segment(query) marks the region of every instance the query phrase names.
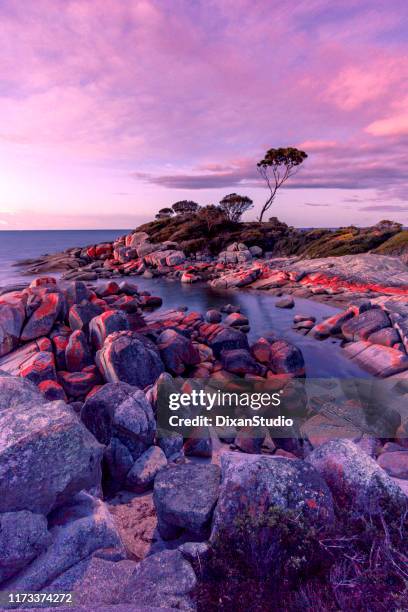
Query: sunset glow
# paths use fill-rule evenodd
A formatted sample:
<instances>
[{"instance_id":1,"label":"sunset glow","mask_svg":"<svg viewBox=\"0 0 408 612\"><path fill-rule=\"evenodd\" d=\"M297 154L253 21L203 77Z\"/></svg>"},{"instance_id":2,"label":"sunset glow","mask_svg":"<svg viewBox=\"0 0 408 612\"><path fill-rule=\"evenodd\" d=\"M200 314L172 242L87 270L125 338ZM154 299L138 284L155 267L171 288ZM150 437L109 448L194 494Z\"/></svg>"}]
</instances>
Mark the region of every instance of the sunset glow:
<instances>
[{"instance_id":1,"label":"sunset glow","mask_svg":"<svg viewBox=\"0 0 408 612\"><path fill-rule=\"evenodd\" d=\"M395 0L392 5L382 0L345 0L341 4L318 0L293 1L245 0L156 1L144 0L39 0L28 2L5 0L1 3L0 110L0 229L133 227L151 218L158 209L180 199L193 199L202 204L217 202L227 193L235 191L252 197L256 207L246 218L254 218L266 196L255 166L268 147L302 146L310 156L302 169L281 193L270 213L295 226L367 225L387 216L408 225L407 183L408 93L407 40L403 30L408 4L403 0Z\"/></svg>"}]
</instances>

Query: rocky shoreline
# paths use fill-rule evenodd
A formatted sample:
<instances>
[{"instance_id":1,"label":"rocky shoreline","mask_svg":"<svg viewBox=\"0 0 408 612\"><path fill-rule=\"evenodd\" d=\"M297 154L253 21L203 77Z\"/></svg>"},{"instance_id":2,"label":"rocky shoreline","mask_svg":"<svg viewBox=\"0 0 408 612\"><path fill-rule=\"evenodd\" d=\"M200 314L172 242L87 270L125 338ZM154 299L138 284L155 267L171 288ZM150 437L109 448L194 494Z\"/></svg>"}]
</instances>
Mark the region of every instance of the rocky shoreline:
<instances>
[{"instance_id":1,"label":"rocky shoreline","mask_svg":"<svg viewBox=\"0 0 408 612\"><path fill-rule=\"evenodd\" d=\"M0 296L0 581L1 591L75 591L77 609L148 610L157 609L214 610L214 596L225 606L240 600L240 585L255 566L257 590L276 589L280 580L309 582L308 568L315 567L327 589L338 560L333 556L331 572L322 565L321 556L331 557L329 541L343 541L345 529L353 529L367 512L373 525L386 523L389 535L398 521L400 533L405 535L408 493L408 417L404 410L408 393L408 270L394 258L367 255L326 260L271 259L238 243L216 257L187 259L175 243L151 244L146 236L135 232L113 243L75 250L31 264L30 273L65 269L62 280L42 275L23 288L4 289ZM183 282L208 281L214 288L245 287L283 295L278 307L291 308L297 296L336 300L346 308L336 315L318 323L307 314L294 316L294 329L317 339L340 337L350 357L376 377L347 397L342 381L308 387L303 354L297 346L268 333L250 344L247 336L251 319L230 305L202 313L183 309L152 312L162 299L140 291L129 275L137 274L175 278ZM158 430L159 395L163 383L188 391L193 380L281 390L297 423L288 438L263 428L250 437L242 430L192 432L187 436ZM369 550L360 553L356 572L366 572L370 582L373 562ZM388 593L407 601L401 574L397 570ZM378 553L378 563L389 563Z\"/></svg>"}]
</instances>

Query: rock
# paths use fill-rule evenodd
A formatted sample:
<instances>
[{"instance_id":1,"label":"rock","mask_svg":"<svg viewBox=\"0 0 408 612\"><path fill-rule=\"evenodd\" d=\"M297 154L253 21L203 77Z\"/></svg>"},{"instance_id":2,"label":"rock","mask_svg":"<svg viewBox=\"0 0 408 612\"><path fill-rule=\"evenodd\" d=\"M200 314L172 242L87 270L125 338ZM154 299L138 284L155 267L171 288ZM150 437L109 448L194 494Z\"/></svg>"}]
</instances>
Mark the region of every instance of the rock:
<instances>
[{"instance_id":1,"label":"rock","mask_svg":"<svg viewBox=\"0 0 408 612\"><path fill-rule=\"evenodd\" d=\"M240 313L231 313L226 317L224 321L224 325L232 327L238 327L247 326L249 323L248 318Z\"/></svg>"},{"instance_id":2,"label":"rock","mask_svg":"<svg viewBox=\"0 0 408 612\"><path fill-rule=\"evenodd\" d=\"M201 427L196 430L192 432L191 436L187 438L184 444L184 452L186 456L202 457L207 458L211 458L213 449L212 440L208 428Z\"/></svg>"},{"instance_id":3,"label":"rock","mask_svg":"<svg viewBox=\"0 0 408 612\"><path fill-rule=\"evenodd\" d=\"M178 550L166 550L149 556L139 563L132 575L125 589L125 601L135 604L146 610L152 610L156 607L192 611L196 609L191 595L197 584L196 576L190 564Z\"/></svg>"},{"instance_id":4,"label":"rock","mask_svg":"<svg viewBox=\"0 0 408 612\"><path fill-rule=\"evenodd\" d=\"M332 440L314 450L307 459L322 476L329 486L335 500L345 511L354 510L370 513L378 513L382 507L387 509L405 504L407 500L385 471L368 455L349 440Z\"/></svg>"},{"instance_id":5,"label":"rock","mask_svg":"<svg viewBox=\"0 0 408 612\"><path fill-rule=\"evenodd\" d=\"M120 293L124 293L127 295L131 296L138 295L138 286L134 283L130 281L126 280L119 283L119 289Z\"/></svg>"},{"instance_id":6,"label":"rock","mask_svg":"<svg viewBox=\"0 0 408 612\"><path fill-rule=\"evenodd\" d=\"M264 376L266 372L266 368L254 359L249 351L245 349L235 349L233 350L224 350L221 354L221 362L225 370L232 373L240 375L251 374L262 376Z\"/></svg>"},{"instance_id":7,"label":"rock","mask_svg":"<svg viewBox=\"0 0 408 612\"><path fill-rule=\"evenodd\" d=\"M262 257L263 251L261 247L255 245L248 248L252 256L255 257Z\"/></svg>"},{"instance_id":8,"label":"rock","mask_svg":"<svg viewBox=\"0 0 408 612\"><path fill-rule=\"evenodd\" d=\"M261 452L262 446L265 440L266 433L266 429L258 428L258 429L252 427L248 428L242 428L238 431L234 441L235 445L243 452L253 454L260 454Z\"/></svg>"},{"instance_id":9,"label":"rock","mask_svg":"<svg viewBox=\"0 0 408 612\"><path fill-rule=\"evenodd\" d=\"M14 575L45 550L50 542L51 538L47 528L47 521L45 517L40 514L35 514L26 510L15 512L7 512L0 515L0 583Z\"/></svg>"},{"instance_id":10,"label":"rock","mask_svg":"<svg viewBox=\"0 0 408 612\"><path fill-rule=\"evenodd\" d=\"M97 373L92 367L92 371L73 372L61 371L58 372L58 380L69 397L76 398L84 398L100 380Z\"/></svg>"},{"instance_id":11,"label":"rock","mask_svg":"<svg viewBox=\"0 0 408 612\"><path fill-rule=\"evenodd\" d=\"M180 278L180 282L188 284L196 282L199 280L199 277L191 272L184 271L181 277Z\"/></svg>"},{"instance_id":12,"label":"rock","mask_svg":"<svg viewBox=\"0 0 408 612\"><path fill-rule=\"evenodd\" d=\"M296 314L293 319L293 321L295 324L303 322L307 322L311 321L315 322L316 321L316 317L309 315Z\"/></svg>"},{"instance_id":13,"label":"rock","mask_svg":"<svg viewBox=\"0 0 408 612\"><path fill-rule=\"evenodd\" d=\"M95 292L98 297L103 298L107 296L115 295L119 293L119 285L114 281L108 281L98 285L95 289Z\"/></svg>"},{"instance_id":14,"label":"rock","mask_svg":"<svg viewBox=\"0 0 408 612\"><path fill-rule=\"evenodd\" d=\"M38 386L42 381L50 380L57 381L54 356L53 353L45 351L40 351L32 354L20 367L20 376L31 381Z\"/></svg>"},{"instance_id":15,"label":"rock","mask_svg":"<svg viewBox=\"0 0 408 612\"><path fill-rule=\"evenodd\" d=\"M244 552L246 563L257 566L257 573L262 569L267 573L273 570L271 564L278 565L285 561L285 546L279 536L280 523L290 511L296 513L296 521L302 521L311 526L326 528L332 524L334 519L332 496L326 484L317 471L301 460L226 452L221 455L222 479L218 501L214 514L210 541L216 548L233 553L235 547ZM268 517L273 517L273 511L281 518L276 522L268 525ZM274 555L268 554L273 545ZM263 532L268 529L267 535Z\"/></svg>"},{"instance_id":16,"label":"rock","mask_svg":"<svg viewBox=\"0 0 408 612\"><path fill-rule=\"evenodd\" d=\"M45 293L41 298L40 305L34 311L22 330L21 337L21 342L26 342L49 334L56 320L60 314L63 304L62 296L58 293Z\"/></svg>"},{"instance_id":17,"label":"rock","mask_svg":"<svg viewBox=\"0 0 408 612\"><path fill-rule=\"evenodd\" d=\"M209 329L203 329L203 326L200 327L200 333L202 333L207 340L208 344L213 351L215 357L219 358L223 350L245 349L249 350L248 340L246 334L234 328L225 327L220 324L215 324Z\"/></svg>"},{"instance_id":18,"label":"rock","mask_svg":"<svg viewBox=\"0 0 408 612\"><path fill-rule=\"evenodd\" d=\"M78 372L87 366L93 364L93 360L92 353L87 340L86 336L82 330L75 330L69 338L65 353L65 358L67 370L71 372Z\"/></svg>"},{"instance_id":19,"label":"rock","mask_svg":"<svg viewBox=\"0 0 408 612\"><path fill-rule=\"evenodd\" d=\"M250 349L253 356L259 363L265 364L269 364L271 357L271 344L265 338L261 337L253 344L252 344Z\"/></svg>"},{"instance_id":20,"label":"rock","mask_svg":"<svg viewBox=\"0 0 408 612\"><path fill-rule=\"evenodd\" d=\"M70 326L73 331L77 330L81 330L87 333L89 328L89 324L92 319L102 314L103 310L100 305L90 302L85 301L79 304L75 304L70 308L69 313L69 322Z\"/></svg>"},{"instance_id":21,"label":"rock","mask_svg":"<svg viewBox=\"0 0 408 612\"><path fill-rule=\"evenodd\" d=\"M158 338L157 345L166 370L175 375L179 375L183 373L187 367L200 363L200 356L197 349L189 339L171 329L169 329L162 332Z\"/></svg>"},{"instance_id":22,"label":"rock","mask_svg":"<svg viewBox=\"0 0 408 612\"><path fill-rule=\"evenodd\" d=\"M157 442L160 447L163 451L166 457L170 460L174 457L178 457L182 453L183 445L183 438L181 434L174 432L165 432L161 431L158 437Z\"/></svg>"},{"instance_id":23,"label":"rock","mask_svg":"<svg viewBox=\"0 0 408 612\"><path fill-rule=\"evenodd\" d=\"M371 309L356 316L342 325L342 333L346 340L353 341L365 340L372 334L384 328L390 327L390 321L388 316L382 309Z\"/></svg>"},{"instance_id":24,"label":"rock","mask_svg":"<svg viewBox=\"0 0 408 612\"><path fill-rule=\"evenodd\" d=\"M61 402L42 403L31 405L15 405L12 410L4 410L0 415L0 512L24 510L46 514L55 506L63 504L78 491L96 486L100 483L102 448L65 403Z\"/></svg>"},{"instance_id":25,"label":"rock","mask_svg":"<svg viewBox=\"0 0 408 612\"><path fill-rule=\"evenodd\" d=\"M77 563L59 576L47 587L50 591L59 593L64 592L72 592L75 606L70 608L62 608L67 612L71 609L74 612L78 611L91 612L95 610L106 612L142 612L140 608L133 607L119 603L123 600L125 590L130 577L137 566L136 562L125 559L121 560L112 560L99 557L99 550L94 555ZM49 612L53 612L53 608L48 608Z\"/></svg>"},{"instance_id":26,"label":"rock","mask_svg":"<svg viewBox=\"0 0 408 612\"><path fill-rule=\"evenodd\" d=\"M167 465L167 459L161 448L157 446L151 446L148 450L143 453L136 461L127 475L126 482L126 488L132 491L138 492L142 492L152 487L155 478L159 471Z\"/></svg>"},{"instance_id":27,"label":"rock","mask_svg":"<svg viewBox=\"0 0 408 612\"><path fill-rule=\"evenodd\" d=\"M106 505L101 501L82 491L65 505L53 512L49 518L49 528L52 539L50 546L16 577L7 585L10 590L27 591L38 591L76 563L88 557L98 549L111 548L123 549L122 542Z\"/></svg>"},{"instance_id":28,"label":"rock","mask_svg":"<svg viewBox=\"0 0 408 612\"><path fill-rule=\"evenodd\" d=\"M1 413L4 410L13 410L21 404L23 404L27 407L40 405L45 403L44 398L34 384L28 380L12 376L4 375L0 370L0 423L2 418Z\"/></svg>"},{"instance_id":29,"label":"rock","mask_svg":"<svg viewBox=\"0 0 408 612\"><path fill-rule=\"evenodd\" d=\"M201 539L209 524L218 497L220 476L219 466L190 464L171 466L159 472L155 479L153 497L158 519L158 528L161 535L164 539L173 539L183 529L196 535Z\"/></svg>"},{"instance_id":30,"label":"rock","mask_svg":"<svg viewBox=\"0 0 408 612\"><path fill-rule=\"evenodd\" d=\"M242 287L247 285L253 282L259 277L261 273L261 269L257 267L241 270L239 270L236 272L230 273L215 279L210 282L210 285L215 288L219 288Z\"/></svg>"},{"instance_id":31,"label":"rock","mask_svg":"<svg viewBox=\"0 0 408 612\"><path fill-rule=\"evenodd\" d=\"M0 303L0 358L17 348L21 331L25 318L25 310L23 301L15 300L12 304L4 303Z\"/></svg>"},{"instance_id":32,"label":"rock","mask_svg":"<svg viewBox=\"0 0 408 612\"><path fill-rule=\"evenodd\" d=\"M408 356L400 351L392 348L375 344L371 344L368 342L360 341L347 345L344 349L347 355L358 365L372 374L384 378L408 370Z\"/></svg>"},{"instance_id":33,"label":"rock","mask_svg":"<svg viewBox=\"0 0 408 612\"><path fill-rule=\"evenodd\" d=\"M153 443L156 430L156 424L151 406L143 392L136 388L124 383L110 384L103 386L94 394L86 400L81 411L81 418L83 422L99 442L106 445L110 443L114 436L127 447L135 460Z\"/></svg>"},{"instance_id":34,"label":"rock","mask_svg":"<svg viewBox=\"0 0 408 612\"><path fill-rule=\"evenodd\" d=\"M182 554L185 559L190 562L194 570L198 573L202 573L202 568L207 562L210 558L211 552L211 548L207 542L187 542L180 545L178 549Z\"/></svg>"},{"instance_id":35,"label":"rock","mask_svg":"<svg viewBox=\"0 0 408 612\"><path fill-rule=\"evenodd\" d=\"M52 339L54 351L55 356L56 366L58 370L66 370L67 368L65 357L65 351L69 341L69 335L56 334Z\"/></svg>"},{"instance_id":36,"label":"rock","mask_svg":"<svg viewBox=\"0 0 408 612\"><path fill-rule=\"evenodd\" d=\"M396 344L400 342L401 339L398 333L395 329L390 327L391 328L384 328L378 331L373 333L368 336L367 341L373 344L377 344L385 346L392 347Z\"/></svg>"},{"instance_id":37,"label":"rock","mask_svg":"<svg viewBox=\"0 0 408 612\"><path fill-rule=\"evenodd\" d=\"M283 340L279 340L272 343L271 346L270 367L274 374L291 374L298 377L303 377L305 374L305 362L301 350L297 347Z\"/></svg>"},{"instance_id":38,"label":"rock","mask_svg":"<svg viewBox=\"0 0 408 612\"><path fill-rule=\"evenodd\" d=\"M240 312L240 307L241 306L237 305L228 304L221 307L221 312L228 314L230 314L236 312Z\"/></svg>"},{"instance_id":39,"label":"rock","mask_svg":"<svg viewBox=\"0 0 408 612\"><path fill-rule=\"evenodd\" d=\"M67 397L62 387L59 383L54 380L44 380L38 384L38 388L44 396L47 401L52 401L61 400L67 403Z\"/></svg>"},{"instance_id":40,"label":"rock","mask_svg":"<svg viewBox=\"0 0 408 612\"><path fill-rule=\"evenodd\" d=\"M110 482L110 487L119 490L121 486L125 481L127 475L134 463L134 460L130 451L118 438L112 437L109 444L106 448L104 454L104 463Z\"/></svg>"},{"instance_id":41,"label":"rock","mask_svg":"<svg viewBox=\"0 0 408 612\"><path fill-rule=\"evenodd\" d=\"M183 251L174 251L169 253L166 257L166 263L167 265L172 267L173 266L181 265L185 260L186 259L185 255Z\"/></svg>"},{"instance_id":42,"label":"rock","mask_svg":"<svg viewBox=\"0 0 408 612\"><path fill-rule=\"evenodd\" d=\"M69 309L74 305L82 303L84 300L86 301L90 300L92 293L88 288L86 284L82 281L71 281L65 285L62 289L66 301Z\"/></svg>"},{"instance_id":43,"label":"rock","mask_svg":"<svg viewBox=\"0 0 408 612\"><path fill-rule=\"evenodd\" d=\"M289 296L287 296L279 300L275 303L275 307L287 309L292 309L295 305L295 303L293 298Z\"/></svg>"},{"instance_id":44,"label":"rock","mask_svg":"<svg viewBox=\"0 0 408 612\"><path fill-rule=\"evenodd\" d=\"M97 352L96 361L98 367L105 381L110 383L123 381L138 387L143 388L154 383L164 370L164 366L157 349L155 345L142 335L135 332L129 332L123 331L109 335L101 349Z\"/></svg>"},{"instance_id":45,"label":"rock","mask_svg":"<svg viewBox=\"0 0 408 612\"><path fill-rule=\"evenodd\" d=\"M128 317L125 312L114 310L108 310L100 315L92 319L89 326L90 338L93 345L96 349L101 349L107 337L114 332L125 331L130 329Z\"/></svg>"},{"instance_id":46,"label":"rock","mask_svg":"<svg viewBox=\"0 0 408 612\"><path fill-rule=\"evenodd\" d=\"M205 319L208 323L220 323L222 319L222 316L221 312L215 309L211 309L206 312Z\"/></svg>"},{"instance_id":47,"label":"rock","mask_svg":"<svg viewBox=\"0 0 408 612\"><path fill-rule=\"evenodd\" d=\"M144 242L148 241L149 237L147 233L145 232L134 232L134 233L127 235L125 240L125 244L127 247L136 248L136 247Z\"/></svg>"},{"instance_id":48,"label":"rock","mask_svg":"<svg viewBox=\"0 0 408 612\"><path fill-rule=\"evenodd\" d=\"M385 452L380 455L378 459L378 463L390 476L401 479L408 479L408 450L402 449L400 450L395 450L391 452Z\"/></svg>"},{"instance_id":49,"label":"rock","mask_svg":"<svg viewBox=\"0 0 408 612\"><path fill-rule=\"evenodd\" d=\"M345 311L332 316L326 319L322 322L316 325L311 331L311 335L317 338L326 338L327 336L340 334L343 324L353 318L356 315L352 309L349 309Z\"/></svg>"},{"instance_id":50,"label":"rock","mask_svg":"<svg viewBox=\"0 0 408 612\"><path fill-rule=\"evenodd\" d=\"M30 283L29 287L32 288L46 287L55 288L57 283L56 284L56 279L53 277L40 277L35 279Z\"/></svg>"}]
</instances>

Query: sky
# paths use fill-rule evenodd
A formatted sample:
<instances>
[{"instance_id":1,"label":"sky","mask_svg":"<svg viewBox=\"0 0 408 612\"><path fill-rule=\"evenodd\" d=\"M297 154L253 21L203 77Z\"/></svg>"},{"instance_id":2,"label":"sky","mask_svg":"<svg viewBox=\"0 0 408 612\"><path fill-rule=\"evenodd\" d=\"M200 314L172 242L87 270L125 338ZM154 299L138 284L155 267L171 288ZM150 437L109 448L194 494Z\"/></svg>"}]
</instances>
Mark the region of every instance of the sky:
<instances>
[{"instance_id":1,"label":"sky","mask_svg":"<svg viewBox=\"0 0 408 612\"><path fill-rule=\"evenodd\" d=\"M297 146L308 152L308 159L280 192L269 213L294 226L369 225L387 217L408 225L408 3L404 0L285 0L34 0L0 0L0 229L130 228L151 219L158 209L181 199L192 199L203 205L218 202L226 194L235 192L252 197L255 208L246 214L247 221L255 218L268 195L255 166L270 147Z\"/></svg>"}]
</instances>

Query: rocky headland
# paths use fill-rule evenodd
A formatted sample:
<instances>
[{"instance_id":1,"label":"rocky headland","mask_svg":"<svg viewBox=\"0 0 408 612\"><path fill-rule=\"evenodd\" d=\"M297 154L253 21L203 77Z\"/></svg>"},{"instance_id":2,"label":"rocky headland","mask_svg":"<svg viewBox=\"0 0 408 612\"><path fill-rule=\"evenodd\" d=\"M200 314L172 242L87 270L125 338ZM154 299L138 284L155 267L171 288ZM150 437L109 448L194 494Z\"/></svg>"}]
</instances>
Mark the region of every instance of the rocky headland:
<instances>
[{"instance_id":1,"label":"rocky headland","mask_svg":"<svg viewBox=\"0 0 408 612\"><path fill-rule=\"evenodd\" d=\"M351 609L374 610L377 599L392 609L403 609L408 600L406 584L408 472L408 269L401 258L371 253L319 258L270 255L260 246L235 240L217 253L188 253L175 241L154 242L146 231L137 231L105 244L75 249L29 263L29 272L41 276L18 287L3 287L0 297L0 579L1 591L74 591L78 609L151 610L158 608L193 610L269 609L272 596L278 609L299 610L318 600L327 602L326 610ZM327 301L342 307L337 314L320 322L307 314L294 316L294 329L315 339L340 338L347 355L374 376L360 385L355 381L307 381L301 348L271 333L249 343L250 313L237 312L233 305L201 312L159 309L161 298L139 290L134 275L157 276L186 283L206 282L216 289L241 288L268 292L281 297L275 306L290 309L298 296ZM263 427L249 438L243 429L206 430L187 436L157 428L161 384L191 390L191 381L217 380L238 389L243 382L257 389L281 389L296 423L290 437L280 437ZM61 273L61 278L46 275L50 270Z\"/></svg>"}]
</instances>

